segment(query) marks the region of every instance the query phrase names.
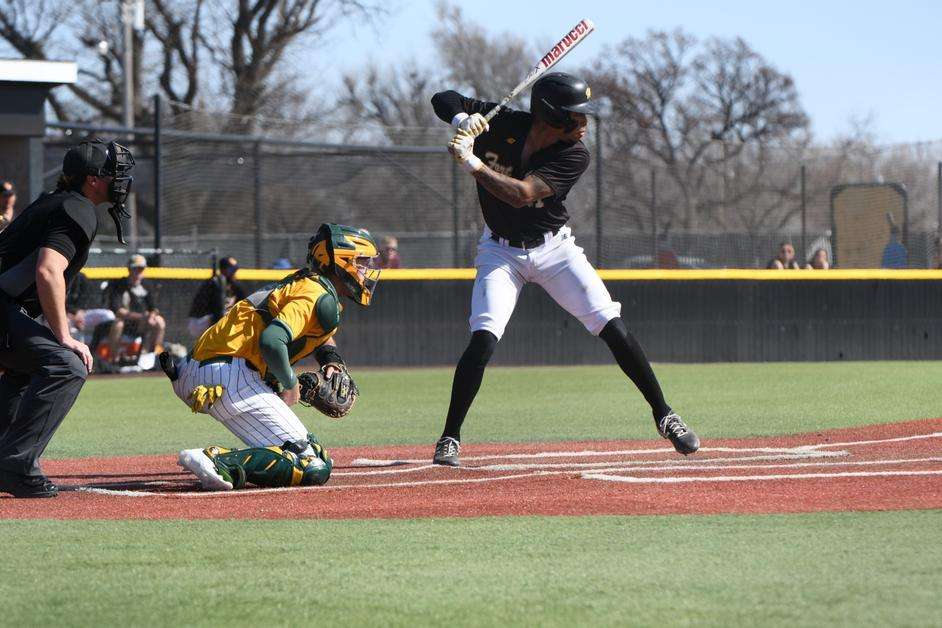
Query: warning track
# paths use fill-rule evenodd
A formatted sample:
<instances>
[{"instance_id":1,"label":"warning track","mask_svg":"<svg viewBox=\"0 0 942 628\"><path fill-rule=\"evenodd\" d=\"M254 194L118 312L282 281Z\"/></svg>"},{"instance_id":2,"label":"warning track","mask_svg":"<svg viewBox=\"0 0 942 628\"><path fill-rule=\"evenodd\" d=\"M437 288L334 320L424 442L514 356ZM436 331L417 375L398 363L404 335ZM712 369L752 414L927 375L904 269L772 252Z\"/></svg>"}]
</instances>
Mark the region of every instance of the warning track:
<instances>
[{"instance_id":1,"label":"warning track","mask_svg":"<svg viewBox=\"0 0 942 628\"><path fill-rule=\"evenodd\" d=\"M64 489L59 498L47 500L19 500L0 498L0 518L116 519L203 518L368 518L469 517L499 515L669 514L754 513L942 508L942 418L781 437L712 441L706 436L703 449L691 457L678 456L663 440L508 444L465 444L460 469L429 465L431 446L402 446L332 449L336 468L326 486L285 489L256 489L219 493L201 492L194 478L175 465L176 455L146 457L61 460L45 462L46 471Z\"/></svg>"}]
</instances>

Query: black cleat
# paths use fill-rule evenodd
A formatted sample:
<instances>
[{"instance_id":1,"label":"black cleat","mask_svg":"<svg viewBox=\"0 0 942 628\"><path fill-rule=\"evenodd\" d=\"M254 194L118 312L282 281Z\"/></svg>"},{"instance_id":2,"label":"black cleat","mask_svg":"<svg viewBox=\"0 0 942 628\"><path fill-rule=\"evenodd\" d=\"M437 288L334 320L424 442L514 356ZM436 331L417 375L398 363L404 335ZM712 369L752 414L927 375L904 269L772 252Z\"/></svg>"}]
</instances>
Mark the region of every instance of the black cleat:
<instances>
[{"instance_id":1,"label":"black cleat","mask_svg":"<svg viewBox=\"0 0 942 628\"><path fill-rule=\"evenodd\" d=\"M44 476L24 476L7 472L0 472L0 493L8 493L18 498L45 498L56 497L59 491L57 486Z\"/></svg>"},{"instance_id":2,"label":"black cleat","mask_svg":"<svg viewBox=\"0 0 942 628\"><path fill-rule=\"evenodd\" d=\"M658 432L664 438L669 439L677 452L686 455L696 452L700 446L700 441L696 434L688 428L680 416L673 412L671 412L656 422Z\"/></svg>"},{"instance_id":3,"label":"black cleat","mask_svg":"<svg viewBox=\"0 0 942 628\"><path fill-rule=\"evenodd\" d=\"M460 442L452 437L442 437L437 441L432 464L455 467L459 467Z\"/></svg>"}]
</instances>

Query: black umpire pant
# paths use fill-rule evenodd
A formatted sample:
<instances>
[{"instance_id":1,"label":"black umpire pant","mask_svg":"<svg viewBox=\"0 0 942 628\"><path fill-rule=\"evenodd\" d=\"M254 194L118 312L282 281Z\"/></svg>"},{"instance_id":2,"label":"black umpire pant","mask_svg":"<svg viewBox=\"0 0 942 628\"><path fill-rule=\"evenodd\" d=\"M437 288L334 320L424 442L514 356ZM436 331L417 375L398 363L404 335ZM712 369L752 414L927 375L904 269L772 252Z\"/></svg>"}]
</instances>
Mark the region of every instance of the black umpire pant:
<instances>
[{"instance_id":1,"label":"black umpire pant","mask_svg":"<svg viewBox=\"0 0 942 628\"><path fill-rule=\"evenodd\" d=\"M0 471L25 476L42 476L38 461L58 427L75 402L87 376L86 367L79 356L59 343L49 328L28 317L19 307L0 293L0 365L6 372L0 376Z\"/></svg>"}]
</instances>

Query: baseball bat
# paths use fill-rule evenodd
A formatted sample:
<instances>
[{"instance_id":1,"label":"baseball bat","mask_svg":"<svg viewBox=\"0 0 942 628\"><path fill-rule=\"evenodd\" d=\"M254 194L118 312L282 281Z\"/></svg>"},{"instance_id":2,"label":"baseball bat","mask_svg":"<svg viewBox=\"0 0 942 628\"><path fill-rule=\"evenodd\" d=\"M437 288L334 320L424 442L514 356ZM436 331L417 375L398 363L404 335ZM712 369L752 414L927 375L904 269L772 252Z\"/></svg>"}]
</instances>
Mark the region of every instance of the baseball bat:
<instances>
[{"instance_id":1,"label":"baseball bat","mask_svg":"<svg viewBox=\"0 0 942 628\"><path fill-rule=\"evenodd\" d=\"M492 109L484 117L488 122L495 116L500 109L506 105L522 91L539 78L589 35L595 28L593 22L588 19L583 19L546 53L521 82Z\"/></svg>"}]
</instances>

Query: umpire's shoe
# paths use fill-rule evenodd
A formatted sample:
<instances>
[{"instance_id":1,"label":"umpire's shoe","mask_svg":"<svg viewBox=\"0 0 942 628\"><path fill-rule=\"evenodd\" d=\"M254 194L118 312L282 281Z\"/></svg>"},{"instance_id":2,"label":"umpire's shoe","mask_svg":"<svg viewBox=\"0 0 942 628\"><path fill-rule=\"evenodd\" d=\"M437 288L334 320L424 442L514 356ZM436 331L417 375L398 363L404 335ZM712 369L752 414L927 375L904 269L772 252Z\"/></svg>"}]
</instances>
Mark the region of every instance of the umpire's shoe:
<instances>
[{"instance_id":1,"label":"umpire's shoe","mask_svg":"<svg viewBox=\"0 0 942 628\"><path fill-rule=\"evenodd\" d=\"M452 437L444 436L437 441L433 460L433 464L455 467L459 467L460 442Z\"/></svg>"},{"instance_id":2,"label":"umpire's shoe","mask_svg":"<svg viewBox=\"0 0 942 628\"><path fill-rule=\"evenodd\" d=\"M658 431L662 437L670 440L677 452L686 455L696 452L700 446L700 441L696 434L690 429L686 425L679 415L672 411L656 422Z\"/></svg>"},{"instance_id":3,"label":"umpire's shoe","mask_svg":"<svg viewBox=\"0 0 942 628\"><path fill-rule=\"evenodd\" d=\"M0 471L0 493L8 493L18 498L45 498L56 497L60 491L57 486L44 476L24 476L3 471Z\"/></svg>"}]
</instances>

